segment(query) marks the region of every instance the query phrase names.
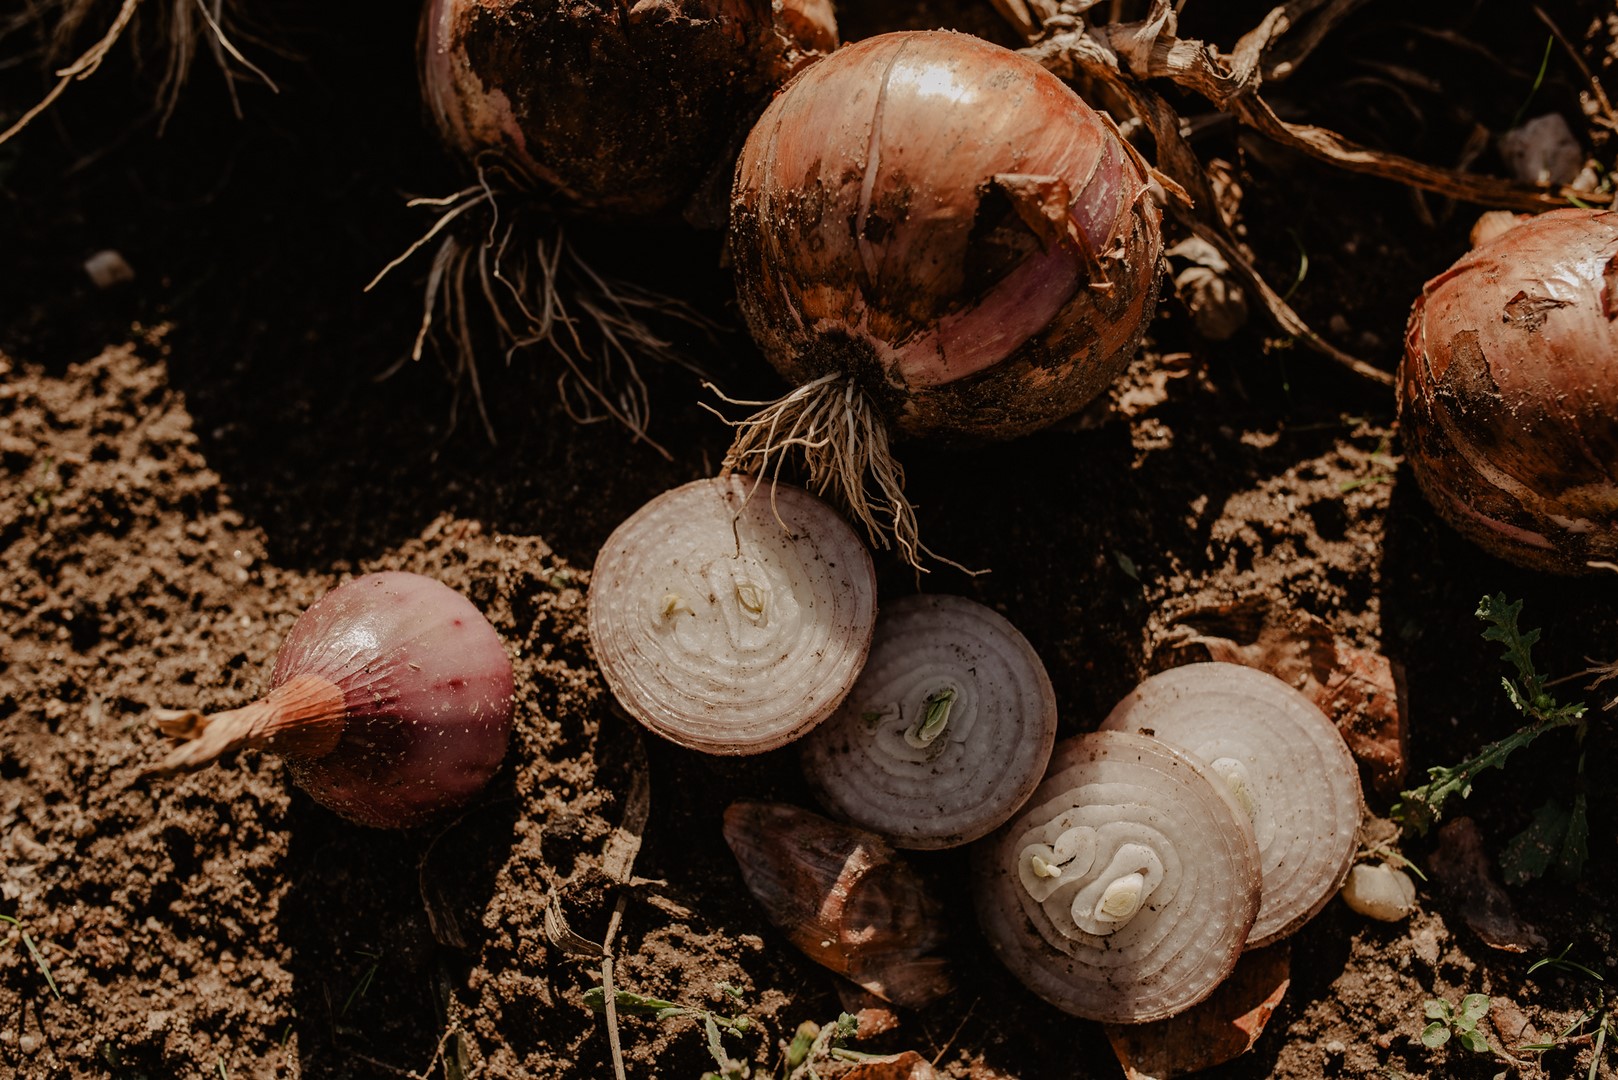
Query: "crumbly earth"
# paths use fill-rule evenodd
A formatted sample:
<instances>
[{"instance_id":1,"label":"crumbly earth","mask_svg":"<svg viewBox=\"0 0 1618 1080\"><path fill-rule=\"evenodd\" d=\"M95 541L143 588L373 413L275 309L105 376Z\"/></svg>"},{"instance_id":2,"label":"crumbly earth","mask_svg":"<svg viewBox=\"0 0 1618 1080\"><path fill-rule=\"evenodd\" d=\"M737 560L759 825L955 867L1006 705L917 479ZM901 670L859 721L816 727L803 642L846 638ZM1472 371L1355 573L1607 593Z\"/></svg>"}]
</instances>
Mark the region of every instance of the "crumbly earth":
<instances>
[{"instance_id":1,"label":"crumbly earth","mask_svg":"<svg viewBox=\"0 0 1618 1080\"><path fill-rule=\"evenodd\" d=\"M593 666L583 620L593 554L616 524L655 493L714 470L728 439L689 371L650 370L657 448L609 424L575 425L556 400L554 361L534 352L486 359L480 381L497 444L433 359L398 365L416 329L425 256L363 295L368 278L427 225L401 196L452 192L460 183L421 122L413 75L414 18L390 4L295 1L244 45L282 88L241 85L242 120L204 57L162 139L138 113L158 74L121 52L0 153L0 917L0 1077L604 1077L613 1069L607 1027L582 1001L603 968L588 946L613 933L614 985L758 1022L725 1049L779 1077L780 1045L802 1021L828 1022L859 1001L790 947L744 890L718 824L735 797L808 801L790 749L745 762L702 757L643 736L616 708ZM919 585L991 603L1024 631L1049 666L1066 735L1090 729L1145 671L1178 610L1251 597L1318 615L1345 641L1391 655L1407 673L1412 771L1459 759L1519 724L1498 683L1506 669L1472 613L1486 592L1523 599L1542 671L1567 676L1618 654L1618 578L1560 579L1516 569L1474 550L1435 519L1401 463L1391 395L1253 324L1226 344L1201 343L1170 300L1111 398L1057 429L1000 446L902 448L927 543L986 576L935 569ZM1592 836L1584 880L1509 887L1525 951L1491 949L1470 923L1482 901L1432 875L1409 922L1372 924L1335 901L1295 938L1289 994L1252 1053L1207 1075L1233 1078L1586 1076L1605 987L1618 965L1611 714L1597 710L1585 741ZM163 750L148 713L155 706L233 707L262 692L278 644L300 610L345 577L380 568L427 573L470 595L505 639L517 672L516 732L505 769L471 808L433 827L394 834L346 825L290 785L280 760L250 751L207 773L159 783L137 777ZM1474 211L1298 159L1214 122L1200 129L1198 149L1231 162L1259 264L1331 341L1392 369L1410 296L1460 252ZM1285 110L1433 160L1457 160L1473 118L1501 129L1532 91L1532 111L1560 109L1610 165L1614 147L1579 106L1580 73L1557 45L1534 88L1548 33L1520 5L1488 4L1420 27L1369 4L1274 98ZM950 913L960 990L857 1049L919 1052L951 1078L1118 1077L1102 1031L1057 1013L1015 985L972 928L964 853L916 856ZM572 236L607 269L679 295L724 328L711 341L674 322L678 342L734 397L780 392L739 330L715 238L668 226L579 226ZM1581 749L1558 731L1484 776L1466 803L1491 860L1542 804L1569 791ZM697 1019L618 1018L628 1075L693 1079L714 1065ZM989 5L886 0L843 15L845 36L944 24L1001 35ZM1420 1045L1424 1000L1489 994L1488 1054ZM1611 17L1592 4L1554 6L1574 45L1614 90ZM1262 14L1261 4L1189 4L1184 30L1229 44ZM31 61L0 69L0 121L39 95L44 77ZM135 280L97 290L80 267L99 249L120 251ZM877 555L887 596L919 587L889 552ZM1600 704L1611 695L1573 680L1554 692ZM27 27L0 38L7 59L33 46ZM1404 856L1425 866L1434 839L1405 837ZM628 885L614 878L640 837ZM1615 1076L1610 1038L1595 1075Z\"/></svg>"}]
</instances>

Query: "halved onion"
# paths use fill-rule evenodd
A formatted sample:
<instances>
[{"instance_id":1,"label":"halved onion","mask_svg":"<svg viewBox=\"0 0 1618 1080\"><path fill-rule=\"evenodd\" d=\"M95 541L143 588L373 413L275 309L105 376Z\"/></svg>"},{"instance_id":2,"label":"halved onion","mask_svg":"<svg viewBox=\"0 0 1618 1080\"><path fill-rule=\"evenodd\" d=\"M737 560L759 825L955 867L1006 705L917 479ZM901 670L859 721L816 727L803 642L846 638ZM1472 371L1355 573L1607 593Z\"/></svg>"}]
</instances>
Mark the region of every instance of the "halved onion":
<instances>
[{"instance_id":1,"label":"halved onion","mask_svg":"<svg viewBox=\"0 0 1618 1080\"><path fill-rule=\"evenodd\" d=\"M824 502L795 487L735 475L692 482L655 497L616 529L601 550L591 580L588 620L595 656L608 685L628 713L651 730L686 747L716 754L751 754L773 749L797 738L831 714L853 684L869 650L876 615L874 570L867 550L842 518Z\"/></svg>"},{"instance_id":2,"label":"halved onion","mask_svg":"<svg viewBox=\"0 0 1618 1080\"><path fill-rule=\"evenodd\" d=\"M869 658L852 691L830 720L812 733L803 746L804 771L822 804L836 816L879 833L900 847L932 849L961 845L991 832L1025 802L1040 780L1056 738L1057 716L1054 692L1042 662L1022 634L997 612L962 596L906 596L883 609Z\"/></svg>"},{"instance_id":3,"label":"halved onion","mask_svg":"<svg viewBox=\"0 0 1618 1080\"><path fill-rule=\"evenodd\" d=\"M1260 852L1263 875L1263 901L1248 947L1259 947L1294 931L1321 909L1344 883L1352 864L1363 809L1356 765L1335 725L1307 697L1270 674L1237 664L1211 662L1181 666L1148 678L1113 709L1100 728L1149 734L1193 754L1225 781L1250 817Z\"/></svg>"},{"instance_id":4,"label":"halved onion","mask_svg":"<svg viewBox=\"0 0 1618 1080\"><path fill-rule=\"evenodd\" d=\"M1026 986L1062 1010L1085 1018L1114 1023L1139 1023L1174 1015L1204 999L1234 969L1259 908L1260 868L1252 827L1226 787L1189 756L1158 740L1120 731L1104 731L1066 740L1056 746L1048 773L1025 808L978 850L975 897L979 920L995 953Z\"/></svg>"}]
</instances>

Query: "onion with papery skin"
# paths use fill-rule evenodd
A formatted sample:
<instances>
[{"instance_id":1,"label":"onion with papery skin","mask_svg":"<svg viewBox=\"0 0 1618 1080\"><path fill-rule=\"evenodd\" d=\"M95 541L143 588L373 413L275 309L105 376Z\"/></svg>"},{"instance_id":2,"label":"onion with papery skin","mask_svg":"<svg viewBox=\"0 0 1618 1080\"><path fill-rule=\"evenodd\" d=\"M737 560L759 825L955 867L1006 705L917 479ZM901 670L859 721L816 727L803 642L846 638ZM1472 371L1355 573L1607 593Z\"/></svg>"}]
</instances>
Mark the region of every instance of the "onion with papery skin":
<instances>
[{"instance_id":1,"label":"onion with papery skin","mask_svg":"<svg viewBox=\"0 0 1618 1080\"><path fill-rule=\"evenodd\" d=\"M1339 889L1352 866L1363 809L1357 767L1336 726L1306 696L1270 674L1238 664L1211 662L1176 667L1145 680L1111 711L1099 728L1153 736L1193 755L1228 786L1253 826L1263 873L1262 905L1248 942L1250 948L1260 947L1293 932L1321 909Z\"/></svg>"},{"instance_id":2,"label":"onion with papery skin","mask_svg":"<svg viewBox=\"0 0 1618 1080\"><path fill-rule=\"evenodd\" d=\"M899 847L931 849L965 844L991 832L1025 802L1044 773L1057 732L1056 699L1047 673L1031 645L1007 620L989 608L961 596L908 596L882 609L870 654L855 686L833 717L810 734L803 744L803 768L822 805L838 817L879 833Z\"/></svg>"},{"instance_id":3,"label":"onion with papery skin","mask_svg":"<svg viewBox=\"0 0 1618 1080\"><path fill-rule=\"evenodd\" d=\"M888 1001L908 1007L921 1007L947 994L954 987L947 960L939 953L948 935L944 909L934 891L879 836L786 804L743 801L730 805L724 816L724 835L738 861L745 883L773 923L807 956Z\"/></svg>"},{"instance_id":4,"label":"onion with papery skin","mask_svg":"<svg viewBox=\"0 0 1618 1080\"><path fill-rule=\"evenodd\" d=\"M1145 168L1113 126L1054 76L1024 57L969 35L906 31L860 40L805 70L768 106L743 148L732 198L730 241L742 311L766 358L799 389L741 424L726 464L763 472L770 457L794 447L806 457L812 489L836 493L881 544L889 528L910 560L919 559L915 521L888 445L889 434L1000 439L1033 431L1070 414L1099 394L1128 363L1154 310L1159 276L1159 211L1149 198Z\"/></svg>"},{"instance_id":5,"label":"onion with papery skin","mask_svg":"<svg viewBox=\"0 0 1618 1080\"><path fill-rule=\"evenodd\" d=\"M429 112L446 144L470 164L497 157L543 191L580 210L637 218L679 211L715 170L729 174L727 147L732 147L769 96L794 70L836 47L836 28L825 0L793 0L777 9L767 0L590 0L428 0L422 26L422 84Z\"/></svg>"},{"instance_id":6,"label":"onion with papery skin","mask_svg":"<svg viewBox=\"0 0 1618 1080\"><path fill-rule=\"evenodd\" d=\"M245 747L261 747L285 756L293 779L318 802L351 821L368 826L400 828L420 824L471 799L497 771L509 741L513 695L512 665L495 630L468 599L437 580L406 572L382 572L359 577L329 592L299 616L277 655L267 695L245 707L208 715L192 710L158 710L157 719L163 732L183 741L145 775L165 776L211 765L225 753Z\"/></svg>"},{"instance_id":7,"label":"onion with papery skin","mask_svg":"<svg viewBox=\"0 0 1618 1080\"><path fill-rule=\"evenodd\" d=\"M876 614L874 570L868 552L845 522L827 504L796 488L735 475L691 482L656 497L619 526L602 547L592 575L588 612L589 632L603 676L625 711L651 730L686 747L716 754L749 754L774 749L802 735L831 714L854 683L870 647Z\"/></svg>"},{"instance_id":8,"label":"onion with papery skin","mask_svg":"<svg viewBox=\"0 0 1618 1080\"><path fill-rule=\"evenodd\" d=\"M1259 910L1261 875L1252 826L1226 786L1194 759L1162 741L1120 731L1103 731L1059 742L1047 774L1023 810L976 851L974 896L980 923L997 957L1030 989L1062 1010L1081 1017L1113 1023L1142 1023L1176 1014L1206 997L1234 968Z\"/></svg>"},{"instance_id":9,"label":"onion with papery skin","mask_svg":"<svg viewBox=\"0 0 1618 1080\"><path fill-rule=\"evenodd\" d=\"M714 229L724 222L726 186L742 137L769 97L792 72L836 47L836 27L827 0L427 0L422 11L419 57L423 99L441 138L472 175L464 189L444 199L422 200L440 213L436 224L370 284L442 233L427 280L426 311L412 354L418 359L435 322L446 328L456 377L466 376L481 410L474 339L482 322L468 306L481 294L503 352L536 347L559 364L558 389L569 412L582 421L608 415L644 436L651 403L637 361L678 359L658 317L704 322L681 302L603 275L588 265L564 235L564 219L581 216L618 221L687 218Z\"/></svg>"},{"instance_id":10,"label":"onion with papery skin","mask_svg":"<svg viewBox=\"0 0 1618 1080\"><path fill-rule=\"evenodd\" d=\"M1531 569L1576 574L1618 558L1618 212L1567 208L1530 218L1479 247L1426 285L1411 314L1399 380L1400 429L1412 472L1428 500L1451 525L1486 551Z\"/></svg>"}]
</instances>

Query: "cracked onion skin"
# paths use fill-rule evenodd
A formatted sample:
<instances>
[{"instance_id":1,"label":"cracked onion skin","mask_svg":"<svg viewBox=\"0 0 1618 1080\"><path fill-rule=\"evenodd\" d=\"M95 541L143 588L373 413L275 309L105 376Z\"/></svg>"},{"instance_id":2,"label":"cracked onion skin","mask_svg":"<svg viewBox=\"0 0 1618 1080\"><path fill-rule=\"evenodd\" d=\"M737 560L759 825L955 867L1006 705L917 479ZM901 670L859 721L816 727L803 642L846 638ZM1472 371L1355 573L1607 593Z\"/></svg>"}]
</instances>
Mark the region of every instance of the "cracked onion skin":
<instances>
[{"instance_id":1,"label":"cracked onion skin","mask_svg":"<svg viewBox=\"0 0 1618 1080\"><path fill-rule=\"evenodd\" d=\"M1530 218L1477 248L1425 286L1411 313L1398 384L1401 434L1413 474L1429 501L1449 524L1486 551L1527 568L1569 574L1588 572L1591 562L1618 561L1618 212L1567 208Z\"/></svg>"},{"instance_id":2,"label":"cracked onion skin","mask_svg":"<svg viewBox=\"0 0 1618 1080\"><path fill-rule=\"evenodd\" d=\"M470 163L482 164L492 153L510 162L578 210L616 217L642 217L678 212L710 176L727 174L736 143L771 92L799 67L836 48L836 30L828 0L697 0L429 0L424 9L420 42L423 91L428 110L446 144Z\"/></svg>"},{"instance_id":3,"label":"cracked onion skin","mask_svg":"<svg viewBox=\"0 0 1618 1080\"><path fill-rule=\"evenodd\" d=\"M732 804L724 814L723 833L737 860L745 884L771 920L808 957L887 1001L917 1009L947 995L955 986L944 952L949 928L942 901L882 837L788 804L744 800Z\"/></svg>"},{"instance_id":4,"label":"cracked onion skin","mask_svg":"<svg viewBox=\"0 0 1618 1080\"><path fill-rule=\"evenodd\" d=\"M833 372L845 372L869 395L892 427L906 435L1008 438L1041 428L1075 411L1100 393L1127 365L1156 306L1160 260L1159 209L1148 199L1145 171L1113 127L1058 79L1030 60L967 34L931 31L890 33L853 43L799 74L767 108L745 143L732 193L730 243L741 306L756 342L781 374L798 386Z\"/></svg>"},{"instance_id":5,"label":"cracked onion skin","mask_svg":"<svg viewBox=\"0 0 1618 1080\"><path fill-rule=\"evenodd\" d=\"M159 727L182 742L146 775L169 775L203 768L236 748L261 747L285 756L292 779L322 805L353 822L383 829L420 825L472 799L497 772L511 735L514 683L511 662L496 631L465 596L437 580L405 571L367 574L328 592L299 616L278 653L266 696L242 708L206 716L194 710L159 710Z\"/></svg>"}]
</instances>

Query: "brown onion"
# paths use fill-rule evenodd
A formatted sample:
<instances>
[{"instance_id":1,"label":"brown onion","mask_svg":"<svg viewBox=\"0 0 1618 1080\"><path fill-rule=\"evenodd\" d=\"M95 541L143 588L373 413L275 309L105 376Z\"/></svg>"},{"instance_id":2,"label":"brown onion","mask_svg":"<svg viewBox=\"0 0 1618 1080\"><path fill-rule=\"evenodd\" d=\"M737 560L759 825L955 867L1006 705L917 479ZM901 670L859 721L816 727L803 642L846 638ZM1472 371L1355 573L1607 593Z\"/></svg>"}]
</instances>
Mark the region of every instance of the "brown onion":
<instances>
[{"instance_id":1,"label":"brown onion","mask_svg":"<svg viewBox=\"0 0 1618 1080\"><path fill-rule=\"evenodd\" d=\"M1176 667L1145 680L1114 708L1100 726L1102 730L1129 731L1161 739L1193 755L1229 786L1253 826L1263 873L1262 905L1249 937L1249 948L1258 948L1293 932L1326 905L1345 880L1353 861L1363 811L1357 767L1335 724L1305 696L1271 674L1238 664L1211 662Z\"/></svg>"},{"instance_id":2,"label":"brown onion","mask_svg":"<svg viewBox=\"0 0 1618 1080\"><path fill-rule=\"evenodd\" d=\"M730 241L742 311L765 356L798 390L743 423L726 463L751 469L792 445L806 454L813 489L836 492L879 542L889 527L912 562L918 557L914 518L887 445L889 434L1005 439L1046 426L1092 400L1127 364L1154 309L1159 275L1159 211L1147 196L1146 170L1111 125L1054 76L1024 57L968 34L905 31L858 41L803 71L771 104L747 138L732 195Z\"/></svg>"},{"instance_id":3,"label":"brown onion","mask_svg":"<svg viewBox=\"0 0 1618 1080\"><path fill-rule=\"evenodd\" d=\"M384 572L359 577L327 593L299 617L278 653L266 696L239 709L208 715L192 710L158 710L160 729L182 742L145 775L161 776L203 768L240 747L261 747L286 756L293 779L321 804L356 823L378 827L408 827L469 801L497 771L509 740L513 694L513 667L495 630L467 598L436 580L412 573Z\"/></svg>"},{"instance_id":4,"label":"brown onion","mask_svg":"<svg viewBox=\"0 0 1618 1080\"><path fill-rule=\"evenodd\" d=\"M790 485L762 486L753 477L734 476L692 482L654 498L612 532L597 558L589 594L589 632L603 676L625 711L651 730L684 746L716 754L751 754L773 749L799 737L830 715L852 686L869 650L876 614L874 570L869 555L853 531L827 504Z\"/></svg>"},{"instance_id":5,"label":"brown onion","mask_svg":"<svg viewBox=\"0 0 1618 1080\"><path fill-rule=\"evenodd\" d=\"M797 68L836 46L836 29L826 0L795 0L778 6L764 0L587 0L429 0L423 13L421 49L423 94L444 141L470 164L494 156L576 208L637 218L679 210L712 172L729 170L726 151L776 87Z\"/></svg>"},{"instance_id":6,"label":"brown onion","mask_svg":"<svg viewBox=\"0 0 1618 1080\"><path fill-rule=\"evenodd\" d=\"M1618 560L1618 212L1568 208L1533 217L1479 247L1426 285L1411 314L1399 382L1401 432L1415 479L1433 506L1463 535L1493 554L1533 569L1580 574L1593 562Z\"/></svg>"},{"instance_id":7,"label":"brown onion","mask_svg":"<svg viewBox=\"0 0 1618 1080\"><path fill-rule=\"evenodd\" d=\"M1204 999L1234 968L1259 910L1261 874L1252 826L1225 786L1193 758L1159 740L1121 731L1100 731L1058 743L1048 773L1023 810L979 849L975 870L978 917L995 953L1026 986L1059 1008L1078 1016L1113 1023L1140 1023L1176 1014Z\"/></svg>"},{"instance_id":8,"label":"brown onion","mask_svg":"<svg viewBox=\"0 0 1618 1080\"><path fill-rule=\"evenodd\" d=\"M884 999L907 1007L921 1007L954 988L947 961L940 953L948 933L942 905L933 892L881 837L785 804L742 801L726 809L723 834L737 859L745 883L770 918L805 955Z\"/></svg>"},{"instance_id":9,"label":"brown onion","mask_svg":"<svg viewBox=\"0 0 1618 1080\"><path fill-rule=\"evenodd\" d=\"M839 817L879 833L900 847L931 849L961 845L991 832L1024 803L1042 777L1056 736L1057 714L1054 692L1044 666L1028 641L1000 614L965 597L917 595L903 598L885 607L878 619L871 652L852 691L831 719L811 733L802 746L804 770L822 805Z\"/></svg>"}]
</instances>

